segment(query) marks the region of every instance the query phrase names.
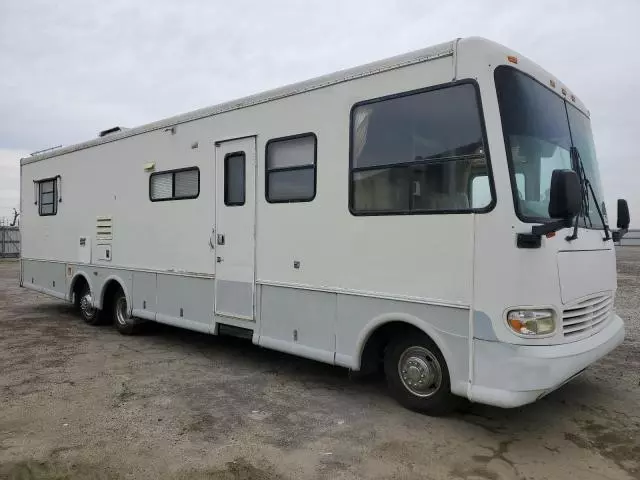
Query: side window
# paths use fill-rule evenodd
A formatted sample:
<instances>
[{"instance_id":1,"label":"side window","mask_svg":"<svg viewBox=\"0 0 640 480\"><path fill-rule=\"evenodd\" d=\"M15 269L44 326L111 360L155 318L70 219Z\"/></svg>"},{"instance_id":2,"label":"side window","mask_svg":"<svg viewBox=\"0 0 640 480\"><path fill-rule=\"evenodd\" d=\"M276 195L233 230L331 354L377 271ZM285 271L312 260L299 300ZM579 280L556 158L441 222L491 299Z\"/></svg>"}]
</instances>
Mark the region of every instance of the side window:
<instances>
[{"instance_id":1,"label":"side window","mask_svg":"<svg viewBox=\"0 0 640 480\"><path fill-rule=\"evenodd\" d=\"M228 206L241 206L245 204L246 178L246 160L244 151L225 155L224 161L224 203Z\"/></svg>"},{"instance_id":2,"label":"side window","mask_svg":"<svg viewBox=\"0 0 640 480\"><path fill-rule=\"evenodd\" d=\"M36 182L37 188L37 196L38 212L40 216L49 216L57 214L58 194L58 186L57 177L49 179L43 180Z\"/></svg>"},{"instance_id":3,"label":"side window","mask_svg":"<svg viewBox=\"0 0 640 480\"><path fill-rule=\"evenodd\" d=\"M493 196L476 89L472 84L460 84L416 93L410 93L364 102L353 107L351 118L350 210L357 215L467 212L487 208L492 202ZM473 199L473 177L485 177L489 194Z\"/></svg>"},{"instance_id":4,"label":"side window","mask_svg":"<svg viewBox=\"0 0 640 480\"><path fill-rule=\"evenodd\" d=\"M475 176L472 181L471 191L472 207L475 209L482 208L491 203L491 194L489 178L486 174L481 176Z\"/></svg>"},{"instance_id":5,"label":"side window","mask_svg":"<svg viewBox=\"0 0 640 480\"><path fill-rule=\"evenodd\" d=\"M152 173L150 177L149 190L149 196L151 201L159 201L189 199L197 198L199 195L199 189L200 173L198 167L190 167L190 168L159 172Z\"/></svg>"},{"instance_id":6,"label":"side window","mask_svg":"<svg viewBox=\"0 0 640 480\"><path fill-rule=\"evenodd\" d=\"M267 201L271 203L286 202L304 202L313 200L316 193L316 167L317 139L313 133L305 134L271 140L266 145L266 185L265 189Z\"/></svg>"},{"instance_id":7,"label":"side window","mask_svg":"<svg viewBox=\"0 0 640 480\"><path fill-rule=\"evenodd\" d=\"M525 175L521 173L516 173L515 176L516 180L516 184L519 197L522 200L526 199L525 179Z\"/></svg>"}]
</instances>

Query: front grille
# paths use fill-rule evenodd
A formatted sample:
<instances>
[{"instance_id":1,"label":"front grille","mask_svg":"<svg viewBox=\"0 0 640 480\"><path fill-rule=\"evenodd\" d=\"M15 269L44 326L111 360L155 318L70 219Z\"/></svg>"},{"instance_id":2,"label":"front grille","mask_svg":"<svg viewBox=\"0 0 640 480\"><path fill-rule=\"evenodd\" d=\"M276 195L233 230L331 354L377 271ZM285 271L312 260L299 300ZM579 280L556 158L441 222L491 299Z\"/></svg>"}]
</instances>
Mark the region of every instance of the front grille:
<instances>
[{"instance_id":1,"label":"front grille","mask_svg":"<svg viewBox=\"0 0 640 480\"><path fill-rule=\"evenodd\" d=\"M594 333L604 327L612 312L613 306L613 295L609 293L605 294L601 294L579 302L564 309L563 314L563 331L564 337L568 337L587 336Z\"/></svg>"}]
</instances>

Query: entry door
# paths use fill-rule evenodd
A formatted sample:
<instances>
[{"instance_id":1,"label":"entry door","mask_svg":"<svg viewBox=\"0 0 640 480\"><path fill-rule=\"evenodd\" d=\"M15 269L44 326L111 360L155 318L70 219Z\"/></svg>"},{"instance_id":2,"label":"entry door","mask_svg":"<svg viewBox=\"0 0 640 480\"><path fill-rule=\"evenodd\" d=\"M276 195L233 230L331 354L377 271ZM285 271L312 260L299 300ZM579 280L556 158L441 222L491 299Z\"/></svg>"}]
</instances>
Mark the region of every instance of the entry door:
<instances>
[{"instance_id":1,"label":"entry door","mask_svg":"<svg viewBox=\"0 0 640 480\"><path fill-rule=\"evenodd\" d=\"M216 172L216 223L212 240L216 264L215 277L214 312L218 315L249 320L254 320L255 286L255 185L256 161L256 137L250 137L217 143L215 152Z\"/></svg>"}]
</instances>

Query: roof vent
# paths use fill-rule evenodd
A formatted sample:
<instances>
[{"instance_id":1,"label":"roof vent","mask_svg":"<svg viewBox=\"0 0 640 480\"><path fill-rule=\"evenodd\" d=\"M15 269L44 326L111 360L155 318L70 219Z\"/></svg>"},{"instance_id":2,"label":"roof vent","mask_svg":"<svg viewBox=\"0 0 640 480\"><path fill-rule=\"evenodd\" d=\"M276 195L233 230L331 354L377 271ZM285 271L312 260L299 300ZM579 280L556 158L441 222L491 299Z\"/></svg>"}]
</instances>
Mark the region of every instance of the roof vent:
<instances>
[{"instance_id":1,"label":"roof vent","mask_svg":"<svg viewBox=\"0 0 640 480\"><path fill-rule=\"evenodd\" d=\"M124 127L117 126L101 131L98 135L100 138L126 130L128 130Z\"/></svg>"}]
</instances>

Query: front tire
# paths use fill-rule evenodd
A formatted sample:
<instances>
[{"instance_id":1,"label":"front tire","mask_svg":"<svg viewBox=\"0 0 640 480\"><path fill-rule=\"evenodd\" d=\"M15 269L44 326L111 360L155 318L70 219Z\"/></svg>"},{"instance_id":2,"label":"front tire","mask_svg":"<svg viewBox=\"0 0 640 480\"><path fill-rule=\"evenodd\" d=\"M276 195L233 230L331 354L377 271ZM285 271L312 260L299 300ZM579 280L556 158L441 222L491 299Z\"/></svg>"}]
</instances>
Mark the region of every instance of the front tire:
<instances>
[{"instance_id":1,"label":"front tire","mask_svg":"<svg viewBox=\"0 0 640 480\"><path fill-rule=\"evenodd\" d=\"M113 310L112 314L113 318L113 322L118 332L124 335L132 335L138 332L142 322L128 314L128 306L126 297L122 291L119 291L113 299L112 306Z\"/></svg>"},{"instance_id":2,"label":"front tire","mask_svg":"<svg viewBox=\"0 0 640 480\"><path fill-rule=\"evenodd\" d=\"M451 393L449 371L444 357L434 342L426 335L422 333L418 334L412 332L397 336L390 343L385 352L384 363L385 374L391 395L402 405L412 410L435 416L444 415L452 412L459 404L458 398Z\"/></svg>"}]
</instances>

